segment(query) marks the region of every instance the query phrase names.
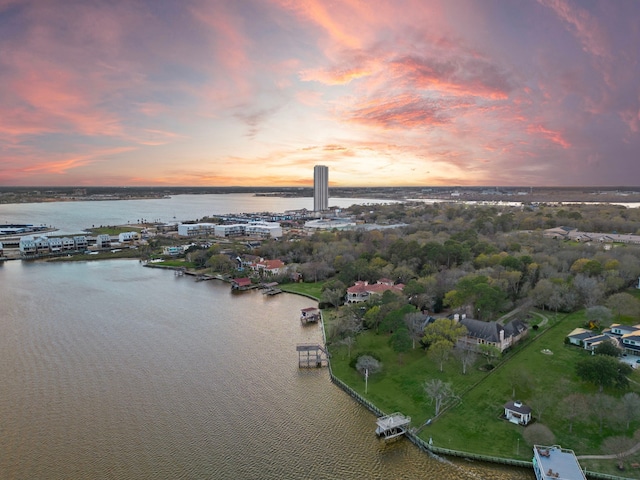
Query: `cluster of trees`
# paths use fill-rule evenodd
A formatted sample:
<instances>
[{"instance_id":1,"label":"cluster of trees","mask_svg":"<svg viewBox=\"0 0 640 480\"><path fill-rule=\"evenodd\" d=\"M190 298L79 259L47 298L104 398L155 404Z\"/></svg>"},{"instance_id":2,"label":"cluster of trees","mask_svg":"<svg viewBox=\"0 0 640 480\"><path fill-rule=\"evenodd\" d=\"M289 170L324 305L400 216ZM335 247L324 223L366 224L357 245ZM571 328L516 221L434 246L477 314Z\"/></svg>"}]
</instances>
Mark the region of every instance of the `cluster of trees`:
<instances>
[{"instance_id":1,"label":"cluster of trees","mask_svg":"<svg viewBox=\"0 0 640 480\"><path fill-rule=\"evenodd\" d=\"M267 258L279 258L310 282L333 280L324 291L323 301L332 306L340 306L348 286L359 280L374 282L383 277L405 285L405 301L420 309L438 313L445 308L462 311L473 317L489 320L522 303L556 311L567 311L604 304L607 298L634 283L640 275L640 248L632 245L605 250L599 246L543 238L541 229L566 224L585 230L606 232L640 232L640 214L638 210L609 205L578 205L567 207L542 206L521 208L456 204L406 204L354 206L349 211L361 221L398 222L407 226L391 229L317 232L306 238L266 240L256 252L240 244L231 247L216 245L206 248L193 247L186 255L198 267L208 267L218 272L233 274L237 267L236 256L251 253ZM273 278L284 283L290 280L290 271Z\"/></svg>"}]
</instances>

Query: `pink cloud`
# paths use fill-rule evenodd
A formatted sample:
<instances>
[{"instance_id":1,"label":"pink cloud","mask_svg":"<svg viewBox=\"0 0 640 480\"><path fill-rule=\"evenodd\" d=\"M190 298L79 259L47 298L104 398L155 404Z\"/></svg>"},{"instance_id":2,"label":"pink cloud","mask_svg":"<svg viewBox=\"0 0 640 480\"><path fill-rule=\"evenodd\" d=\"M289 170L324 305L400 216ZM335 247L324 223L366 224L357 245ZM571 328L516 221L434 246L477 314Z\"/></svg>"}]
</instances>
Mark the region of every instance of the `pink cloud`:
<instances>
[{"instance_id":1,"label":"pink cloud","mask_svg":"<svg viewBox=\"0 0 640 480\"><path fill-rule=\"evenodd\" d=\"M541 125L538 124L534 125L529 125L527 128L527 132L534 135L538 135L556 144L561 146L566 149L571 148L571 143L565 139L559 131L555 131L544 127Z\"/></svg>"}]
</instances>

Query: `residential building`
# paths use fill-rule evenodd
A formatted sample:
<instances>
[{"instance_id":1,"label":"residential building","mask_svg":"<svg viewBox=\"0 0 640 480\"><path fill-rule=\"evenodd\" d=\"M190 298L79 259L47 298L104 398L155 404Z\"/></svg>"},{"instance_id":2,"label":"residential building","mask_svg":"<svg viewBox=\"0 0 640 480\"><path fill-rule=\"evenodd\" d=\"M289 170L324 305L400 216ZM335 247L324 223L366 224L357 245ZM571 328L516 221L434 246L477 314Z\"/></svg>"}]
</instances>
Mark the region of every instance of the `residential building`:
<instances>
[{"instance_id":1,"label":"residential building","mask_svg":"<svg viewBox=\"0 0 640 480\"><path fill-rule=\"evenodd\" d=\"M216 229L218 225L213 223L192 223L187 224L178 224L178 235L183 236L190 236L209 235L214 234Z\"/></svg>"},{"instance_id":2,"label":"residential building","mask_svg":"<svg viewBox=\"0 0 640 480\"><path fill-rule=\"evenodd\" d=\"M131 232L125 232L119 233L118 239L119 243L127 243L139 240L140 236L138 232L134 231L129 231Z\"/></svg>"},{"instance_id":3,"label":"residential building","mask_svg":"<svg viewBox=\"0 0 640 480\"><path fill-rule=\"evenodd\" d=\"M467 334L459 339L456 345L459 348L474 350L479 350L481 345L487 344L498 348L500 352L504 352L508 348L514 345L528 334L528 327L522 321L515 319L504 325L495 321L484 321L468 318L464 315L455 314L453 319L458 321L467 328Z\"/></svg>"},{"instance_id":4,"label":"residential building","mask_svg":"<svg viewBox=\"0 0 640 480\"><path fill-rule=\"evenodd\" d=\"M285 267L285 263L280 259L266 260L262 258L260 260L251 264L251 268L256 272L262 275L266 274L269 275L275 275L280 273L284 271Z\"/></svg>"},{"instance_id":5,"label":"residential building","mask_svg":"<svg viewBox=\"0 0 640 480\"><path fill-rule=\"evenodd\" d=\"M254 222L222 225L216 225L214 232L215 236L222 237L228 237L245 236L263 238L278 238L282 236L282 228L278 222L271 222L258 221Z\"/></svg>"},{"instance_id":6,"label":"residential building","mask_svg":"<svg viewBox=\"0 0 640 480\"><path fill-rule=\"evenodd\" d=\"M96 238L96 244L97 248L110 248L111 246L111 239L110 235L106 234L98 234Z\"/></svg>"},{"instance_id":7,"label":"residential building","mask_svg":"<svg viewBox=\"0 0 640 480\"><path fill-rule=\"evenodd\" d=\"M35 239L35 243L36 251L37 254L46 254L50 252L49 241L48 237L44 236L42 236Z\"/></svg>"},{"instance_id":8,"label":"residential building","mask_svg":"<svg viewBox=\"0 0 640 480\"><path fill-rule=\"evenodd\" d=\"M279 223L275 222L264 222L250 222L244 226L244 235L252 237L267 238L278 238L282 237L283 232L281 227Z\"/></svg>"},{"instance_id":9,"label":"residential building","mask_svg":"<svg viewBox=\"0 0 640 480\"><path fill-rule=\"evenodd\" d=\"M62 251L63 247L62 239L58 237L54 237L49 239L49 251L52 253L58 253Z\"/></svg>"},{"instance_id":10,"label":"residential building","mask_svg":"<svg viewBox=\"0 0 640 480\"><path fill-rule=\"evenodd\" d=\"M74 236L73 239L75 245L75 249L79 251L83 251L87 249L88 247L88 241L86 237L84 236Z\"/></svg>"},{"instance_id":11,"label":"residential building","mask_svg":"<svg viewBox=\"0 0 640 480\"><path fill-rule=\"evenodd\" d=\"M372 295L382 295L385 291L390 290L398 293L402 293L405 284L400 284L394 285L392 281L387 279L380 279L376 284L370 284L365 281L358 281L351 287L347 288L346 299L346 303L355 303L364 302L370 299Z\"/></svg>"},{"instance_id":12,"label":"residential building","mask_svg":"<svg viewBox=\"0 0 640 480\"><path fill-rule=\"evenodd\" d=\"M37 255L37 252L35 240L32 236L25 236L20 238L19 246L20 254L23 256Z\"/></svg>"},{"instance_id":13,"label":"residential building","mask_svg":"<svg viewBox=\"0 0 640 480\"><path fill-rule=\"evenodd\" d=\"M329 197L328 180L329 171L327 166L321 165L316 165L314 168L314 211L319 212L328 210L328 201Z\"/></svg>"},{"instance_id":14,"label":"residential building","mask_svg":"<svg viewBox=\"0 0 640 480\"><path fill-rule=\"evenodd\" d=\"M62 245L62 250L65 251L71 251L75 250L75 243L73 239L69 237L64 237L61 239Z\"/></svg>"},{"instance_id":15,"label":"residential building","mask_svg":"<svg viewBox=\"0 0 640 480\"><path fill-rule=\"evenodd\" d=\"M610 328L604 329L600 334L583 328L577 328L570 332L567 337L568 343L592 351L605 341L612 341L625 355L640 356L640 324L632 326L619 324L612 324Z\"/></svg>"}]
</instances>

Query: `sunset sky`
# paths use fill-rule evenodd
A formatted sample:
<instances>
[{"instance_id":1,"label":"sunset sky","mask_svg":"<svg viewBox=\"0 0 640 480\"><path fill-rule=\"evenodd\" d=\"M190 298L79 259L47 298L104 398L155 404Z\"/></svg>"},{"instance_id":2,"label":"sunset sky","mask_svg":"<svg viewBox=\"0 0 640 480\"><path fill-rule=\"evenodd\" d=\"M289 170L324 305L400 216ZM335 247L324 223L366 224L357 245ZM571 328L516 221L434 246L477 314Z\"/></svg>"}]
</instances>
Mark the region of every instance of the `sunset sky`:
<instances>
[{"instance_id":1,"label":"sunset sky","mask_svg":"<svg viewBox=\"0 0 640 480\"><path fill-rule=\"evenodd\" d=\"M459 185L640 185L640 1L632 0L149 0L0 0L0 185L88 185L311 186L314 164L325 164L330 168L330 186Z\"/></svg>"}]
</instances>

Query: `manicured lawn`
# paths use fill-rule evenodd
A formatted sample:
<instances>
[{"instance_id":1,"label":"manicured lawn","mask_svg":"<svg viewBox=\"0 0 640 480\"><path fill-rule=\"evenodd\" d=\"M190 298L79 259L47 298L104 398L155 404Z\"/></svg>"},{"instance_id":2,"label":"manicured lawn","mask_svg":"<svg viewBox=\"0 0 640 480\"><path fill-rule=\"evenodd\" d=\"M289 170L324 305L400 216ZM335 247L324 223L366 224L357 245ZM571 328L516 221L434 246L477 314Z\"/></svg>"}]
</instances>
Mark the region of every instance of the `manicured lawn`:
<instances>
[{"instance_id":1,"label":"manicured lawn","mask_svg":"<svg viewBox=\"0 0 640 480\"><path fill-rule=\"evenodd\" d=\"M461 401L443 413L421 432L420 436L426 440L432 439L435 446L489 455L531 460L531 448L523 439L524 428L500 419L505 402L515 399L534 405L535 397L551 396L551 405L540 414L534 409L535 419L550 428L556 438L555 442L580 454L601 454L600 445L604 437L626 433L631 434L640 424L631 425L629 432L621 432L606 425L601 434L596 422L575 423L570 434L568 422L563 418L560 405L563 398L574 392L590 394L597 392L597 387L580 381L575 374L575 362L589 354L585 350L564 344L565 336L576 327L584 326L584 312L556 317L548 312L541 312L549 317L549 321L537 331L531 330L529 338L507 355L495 369L488 373L478 370L485 360L480 359L467 375L462 375L459 363L451 359L442 373L422 349L418 349L399 355L390 349L387 336L366 332L358 334L356 344L350 349L352 358L360 352L374 351L383 361L383 371L369 377L367 395L363 376L350 367L347 347L343 345L330 346L332 367L335 374L386 413L399 411L412 417L412 427L419 427L435 413L433 407L424 393L423 385L426 380L436 378L452 383L454 391L461 397ZM631 390L640 393L640 372L634 371L631 378ZM614 461L598 463L598 472L615 468ZM618 397L627 392L605 389L604 393Z\"/></svg>"},{"instance_id":2,"label":"manicured lawn","mask_svg":"<svg viewBox=\"0 0 640 480\"><path fill-rule=\"evenodd\" d=\"M280 289L285 292L295 293L303 295L310 297L319 301L323 284L323 282L318 282L312 283L303 282L299 283L290 283L278 285Z\"/></svg>"}]
</instances>

